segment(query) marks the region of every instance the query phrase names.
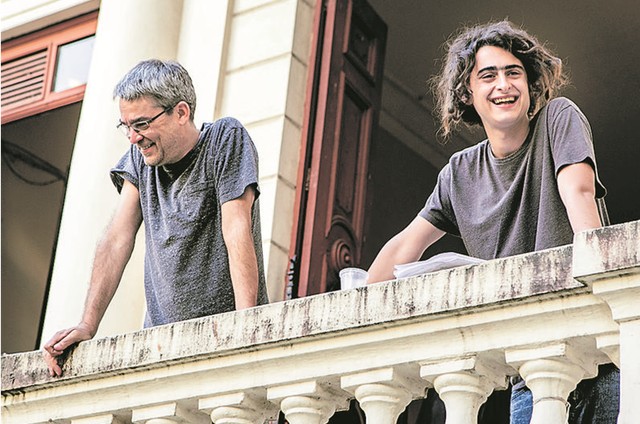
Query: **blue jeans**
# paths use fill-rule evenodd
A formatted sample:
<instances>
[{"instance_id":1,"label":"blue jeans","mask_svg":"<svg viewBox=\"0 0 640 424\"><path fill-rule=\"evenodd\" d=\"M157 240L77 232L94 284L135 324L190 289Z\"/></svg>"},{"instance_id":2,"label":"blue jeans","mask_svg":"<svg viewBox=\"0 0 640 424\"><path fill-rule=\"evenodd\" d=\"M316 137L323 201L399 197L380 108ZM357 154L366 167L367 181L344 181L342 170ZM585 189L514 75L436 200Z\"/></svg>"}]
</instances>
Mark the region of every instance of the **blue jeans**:
<instances>
[{"instance_id":1,"label":"blue jeans","mask_svg":"<svg viewBox=\"0 0 640 424\"><path fill-rule=\"evenodd\" d=\"M513 385L511 394L510 413L510 424L529 424L531 420L533 405L532 393L524 383L525 382L521 380Z\"/></svg>"},{"instance_id":2,"label":"blue jeans","mask_svg":"<svg viewBox=\"0 0 640 424\"><path fill-rule=\"evenodd\" d=\"M618 368L612 364L600 365L598 375L594 378L581 381L573 392L569 396L568 400L570 405L568 420L569 424L616 424L619 411L619 386L620 378ZM511 424L529 424L531 419L533 406L532 395L530 391L522 381L513 385L511 396Z\"/></svg>"}]
</instances>

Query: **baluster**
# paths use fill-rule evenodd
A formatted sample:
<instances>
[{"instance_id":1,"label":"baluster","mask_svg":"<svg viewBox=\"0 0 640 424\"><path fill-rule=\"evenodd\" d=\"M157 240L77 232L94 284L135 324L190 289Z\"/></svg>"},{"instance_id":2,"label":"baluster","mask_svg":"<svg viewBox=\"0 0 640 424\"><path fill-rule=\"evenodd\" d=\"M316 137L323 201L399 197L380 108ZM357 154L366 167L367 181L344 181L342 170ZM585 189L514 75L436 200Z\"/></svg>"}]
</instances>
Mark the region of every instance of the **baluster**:
<instances>
[{"instance_id":1,"label":"baluster","mask_svg":"<svg viewBox=\"0 0 640 424\"><path fill-rule=\"evenodd\" d=\"M339 409L343 410L348 408L348 394L323 387L314 380L304 382L296 383L273 387L267 389L267 398L273 402L279 402L281 410L290 424L325 424L333 414Z\"/></svg>"},{"instance_id":2,"label":"baluster","mask_svg":"<svg viewBox=\"0 0 640 424\"><path fill-rule=\"evenodd\" d=\"M507 387L506 380L506 366L501 367L488 361L479 359L474 355L463 358L425 363L421 364L420 376L431 382L445 404L446 410L446 424L476 424L479 408L484 403L495 388L505 389Z\"/></svg>"},{"instance_id":3,"label":"baluster","mask_svg":"<svg viewBox=\"0 0 640 424\"><path fill-rule=\"evenodd\" d=\"M564 424L567 419L567 399L570 392L574 390L580 380L593 377L597 374L597 364L593 362L594 352L585 352L575 348L567 343L559 343L552 345L530 349L510 350L506 352L506 361L517 367L522 377L531 391L533 399L533 411L531 424Z\"/></svg>"},{"instance_id":4,"label":"baluster","mask_svg":"<svg viewBox=\"0 0 640 424\"><path fill-rule=\"evenodd\" d=\"M277 408L267 400L265 396L256 392L239 392L205 398L199 400L199 409L205 412L209 413L211 419L214 424L262 424L266 419L274 417L277 413Z\"/></svg>"},{"instance_id":5,"label":"baluster","mask_svg":"<svg viewBox=\"0 0 640 424\"><path fill-rule=\"evenodd\" d=\"M347 375L341 378L341 386L354 394L366 416L367 424L395 424L399 416L410 402L414 398L424 397L426 393L426 383L417 377L417 370L415 370L416 377L411 377L411 372L407 370L401 370L391 367Z\"/></svg>"}]
</instances>

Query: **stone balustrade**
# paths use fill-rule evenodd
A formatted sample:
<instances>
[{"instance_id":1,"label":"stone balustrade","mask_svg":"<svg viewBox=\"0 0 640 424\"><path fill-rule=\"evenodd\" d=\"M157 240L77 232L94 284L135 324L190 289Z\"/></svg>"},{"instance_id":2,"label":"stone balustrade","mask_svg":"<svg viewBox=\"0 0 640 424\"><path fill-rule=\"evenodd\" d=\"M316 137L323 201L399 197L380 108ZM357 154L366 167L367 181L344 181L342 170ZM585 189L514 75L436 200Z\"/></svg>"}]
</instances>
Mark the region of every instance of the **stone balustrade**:
<instances>
[{"instance_id":1,"label":"stone balustrade","mask_svg":"<svg viewBox=\"0 0 640 424\"><path fill-rule=\"evenodd\" d=\"M260 423L278 416L281 410L290 424L324 423L337 411L347 409L350 399L357 399L369 424L393 424L412 399L423 398L428 390L436 390L447 406L447 424L475 423L478 409L492 391L506 389L509 376L522 375L534 396L533 424L560 424L566 421L566 398L580 380L595 375L598 364L613 362L621 369L621 408L619 423L633 423L640 394L640 221L577 234L573 245L372 285L367 287L292 300L81 343L65 359L62 378L50 378L38 351L2 356L3 423L8 424L53 423L77 424L118 423L162 424L185 423Z\"/></svg>"}]
</instances>

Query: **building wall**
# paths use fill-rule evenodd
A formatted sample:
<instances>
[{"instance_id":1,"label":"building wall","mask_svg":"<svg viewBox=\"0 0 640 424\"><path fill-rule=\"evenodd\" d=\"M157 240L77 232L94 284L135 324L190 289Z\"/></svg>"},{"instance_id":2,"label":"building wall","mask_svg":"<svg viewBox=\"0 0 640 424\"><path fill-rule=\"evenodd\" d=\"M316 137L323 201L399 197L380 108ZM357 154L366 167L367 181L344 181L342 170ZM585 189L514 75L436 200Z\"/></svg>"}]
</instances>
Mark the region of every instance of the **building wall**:
<instances>
[{"instance_id":1,"label":"building wall","mask_svg":"<svg viewBox=\"0 0 640 424\"><path fill-rule=\"evenodd\" d=\"M117 106L111 99L111 88L129 68L142 59L156 57L179 60L189 70L198 94L196 123L233 115L246 125L259 151L263 249L271 302L282 300L288 257L300 146L315 0L237 0L233 1L177 0L109 0L101 3L94 57L73 156L49 303L43 333L45 339L57 329L75 324L80 316L89 279L95 246L112 213L117 197L107 173L128 145L113 128L118 117ZM448 154L430 146L426 136L433 129L422 121L407 122L408 117L415 116L414 109L422 107L392 77L388 77L383 92L383 108L380 124L384 130L436 168L444 163ZM136 249L120 288L97 335L101 336L139 329L143 320L142 263L144 240L140 233ZM13 22L12 33L17 34L36 22L57 22L75 12L99 5L94 1L35 1L26 3L22 14L16 10L16 0L3 0L3 25ZM57 11L47 16L46 10ZM3 27L3 40L8 30Z\"/></svg>"},{"instance_id":2,"label":"building wall","mask_svg":"<svg viewBox=\"0 0 640 424\"><path fill-rule=\"evenodd\" d=\"M287 269L301 136L309 54L315 1L309 0L268 1L264 0L239 0L234 2L228 32L228 41L216 110L216 117L232 115L245 124L258 149L260 161L260 178L263 245L270 301L283 300L285 276Z\"/></svg>"},{"instance_id":3,"label":"building wall","mask_svg":"<svg viewBox=\"0 0 640 424\"><path fill-rule=\"evenodd\" d=\"M17 2L13 0L3 0L3 39L25 33L100 7L94 52L75 143L43 330L43 342L59 329L74 325L80 318L90 275L95 247L114 210L118 196L109 179L108 171L127 148L127 141L116 132L114 125L118 117L117 104L111 100L112 88L125 72L140 60L152 57L178 60L190 71L198 94L197 123L232 115L244 123L255 141L260 156L260 175L262 226L267 281L271 301L283 299L297 170L309 50L315 1L311 0L264 1L246 0L212 2L205 0L113 0L98 2L70 0ZM142 286L144 239L141 231L131 260L125 271L121 285L104 318L97 336L105 336L140 329L144 314L144 297Z\"/></svg>"}]
</instances>

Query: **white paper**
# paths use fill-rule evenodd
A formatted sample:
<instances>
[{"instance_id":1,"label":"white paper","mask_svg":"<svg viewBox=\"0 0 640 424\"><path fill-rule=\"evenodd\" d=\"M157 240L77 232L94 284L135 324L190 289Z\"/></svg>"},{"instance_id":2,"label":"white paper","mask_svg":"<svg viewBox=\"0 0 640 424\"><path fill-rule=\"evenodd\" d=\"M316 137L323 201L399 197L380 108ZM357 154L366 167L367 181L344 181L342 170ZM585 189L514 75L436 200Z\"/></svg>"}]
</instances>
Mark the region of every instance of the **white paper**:
<instances>
[{"instance_id":1,"label":"white paper","mask_svg":"<svg viewBox=\"0 0 640 424\"><path fill-rule=\"evenodd\" d=\"M463 266L481 264L484 260L453 252L446 252L434 256L426 260L406 264L394 265L394 276L397 278L405 278L417 275Z\"/></svg>"}]
</instances>

